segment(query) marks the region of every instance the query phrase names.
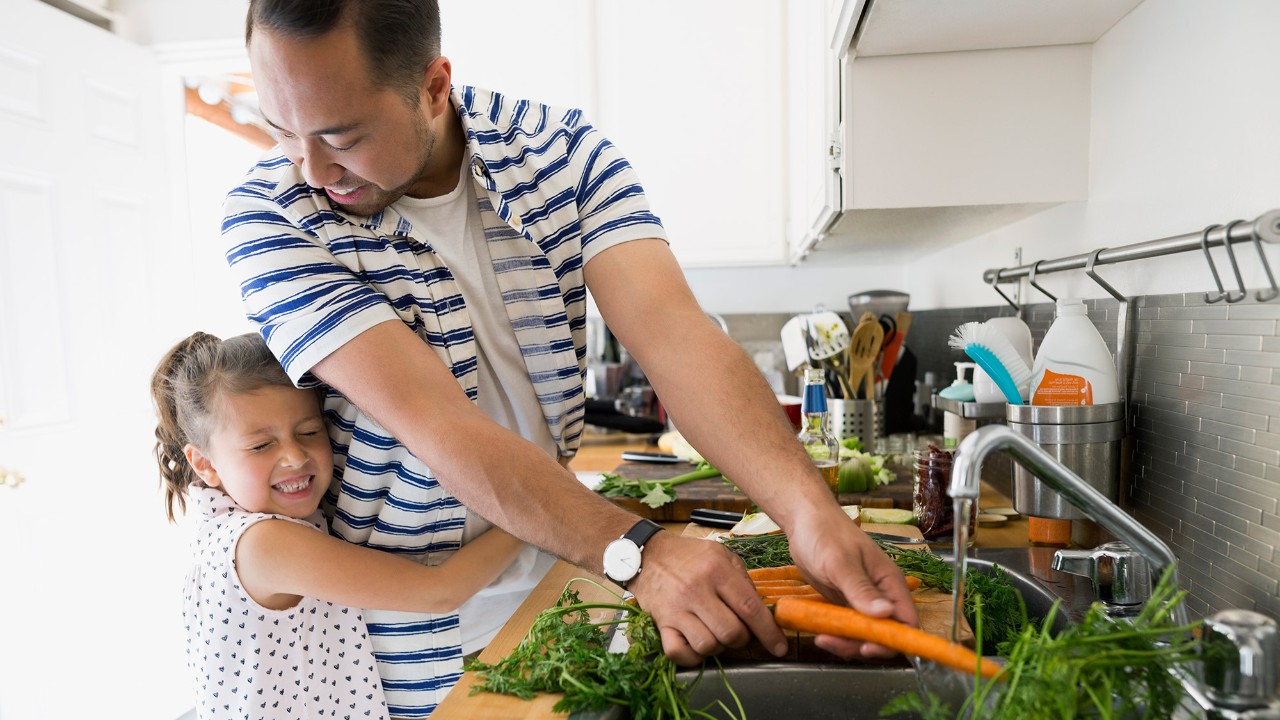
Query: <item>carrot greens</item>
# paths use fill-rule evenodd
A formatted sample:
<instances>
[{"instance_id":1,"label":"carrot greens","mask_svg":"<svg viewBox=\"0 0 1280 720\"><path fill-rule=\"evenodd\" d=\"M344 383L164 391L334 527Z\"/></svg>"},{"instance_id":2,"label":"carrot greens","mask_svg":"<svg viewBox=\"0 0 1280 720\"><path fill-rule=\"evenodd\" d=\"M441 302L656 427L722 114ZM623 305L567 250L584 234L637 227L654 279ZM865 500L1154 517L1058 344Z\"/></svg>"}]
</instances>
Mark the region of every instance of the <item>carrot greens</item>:
<instances>
[{"instance_id":1,"label":"carrot greens","mask_svg":"<svg viewBox=\"0 0 1280 720\"><path fill-rule=\"evenodd\" d=\"M1199 623L1178 625L1178 609L1186 595L1177 588L1172 571L1166 570L1140 614L1135 617L1111 617L1098 602L1088 610L1083 620L1055 635L1049 629L1060 605L1056 603L1040 629L1027 626L1010 647L1005 668L994 680L979 684L957 714L934 698L904 694L882 709L882 718L910 710L929 720L945 717L1017 718L1031 720L1066 720L1072 718L1095 718L1110 720L1140 717L1171 718L1185 693L1173 669L1195 662L1198 656L1192 632Z\"/></svg>"},{"instance_id":2,"label":"carrot greens","mask_svg":"<svg viewBox=\"0 0 1280 720\"><path fill-rule=\"evenodd\" d=\"M658 630L651 616L632 602L582 602L577 591L567 585L556 605L542 612L519 645L506 657L494 664L473 661L464 668L482 674L482 682L473 688L472 694L483 691L513 695L528 700L540 692L563 693L553 710L557 712L603 711L612 705L626 706L635 720L683 720L693 718L714 718L707 711L689 708L690 685L677 680L675 664L663 654ZM611 628L625 630L630 645L624 653L608 653ZM592 620L591 611L607 613L610 618L600 621ZM734 712L721 704L720 709L733 718ZM739 705L735 717L746 717Z\"/></svg>"}]
</instances>

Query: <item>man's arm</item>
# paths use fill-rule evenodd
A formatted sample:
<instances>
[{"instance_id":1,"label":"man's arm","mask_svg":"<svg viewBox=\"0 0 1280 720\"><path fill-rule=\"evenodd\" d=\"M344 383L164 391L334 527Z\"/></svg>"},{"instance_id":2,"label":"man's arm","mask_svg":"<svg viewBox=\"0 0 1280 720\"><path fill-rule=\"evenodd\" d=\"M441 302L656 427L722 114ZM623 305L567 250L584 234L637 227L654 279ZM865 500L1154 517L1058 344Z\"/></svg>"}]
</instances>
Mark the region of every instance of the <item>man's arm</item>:
<instances>
[{"instance_id":1,"label":"man's arm","mask_svg":"<svg viewBox=\"0 0 1280 720\"><path fill-rule=\"evenodd\" d=\"M444 363L404 324L394 320L373 326L319 362L312 370L315 375L338 390L429 465L439 481L465 505L512 534L580 566L601 572L604 547L627 531L639 519L591 491L540 448L492 421L470 402ZM643 575L647 573L650 556L669 557L668 567L678 567L686 582L697 579L713 589L719 584L729 584L728 599L736 610L719 601L696 613L706 621L685 633L696 652L691 652L686 642L672 657L687 664L729 646L745 645L752 633L780 653L786 649L783 637L750 585L734 585L731 580L745 578L739 562L720 545L660 532L645 546ZM651 598L663 597L671 607L681 606L681 585L649 592Z\"/></svg>"},{"instance_id":2,"label":"man's arm","mask_svg":"<svg viewBox=\"0 0 1280 720\"><path fill-rule=\"evenodd\" d=\"M312 373L339 391L429 466L439 481L467 507L520 538L585 567L599 569L604 546L627 530L637 519L584 487L574 476L540 448L491 420L469 400L449 370L428 346L402 322L394 321L374 325L319 362ZM582 522L566 529L564 518L583 518Z\"/></svg>"},{"instance_id":3,"label":"man's arm","mask_svg":"<svg viewBox=\"0 0 1280 720\"><path fill-rule=\"evenodd\" d=\"M793 555L808 578L829 598L846 600L852 607L874 616L892 616L913 624L917 618L901 572L877 546L847 519L800 444L768 385L740 347L712 324L693 297L667 245L659 240L638 240L607 248L589 262L584 273L593 297L609 327L639 363L684 437L781 525L791 540ZM697 622L679 619L680 607L666 606L672 596L686 595L685 605L698 602L698 577L682 578L681 558L645 551L644 571L631 586L645 608L667 624L663 629L664 646L670 655L680 633L703 633ZM825 646L848 656L863 650L857 643L839 643L827 638Z\"/></svg>"}]
</instances>

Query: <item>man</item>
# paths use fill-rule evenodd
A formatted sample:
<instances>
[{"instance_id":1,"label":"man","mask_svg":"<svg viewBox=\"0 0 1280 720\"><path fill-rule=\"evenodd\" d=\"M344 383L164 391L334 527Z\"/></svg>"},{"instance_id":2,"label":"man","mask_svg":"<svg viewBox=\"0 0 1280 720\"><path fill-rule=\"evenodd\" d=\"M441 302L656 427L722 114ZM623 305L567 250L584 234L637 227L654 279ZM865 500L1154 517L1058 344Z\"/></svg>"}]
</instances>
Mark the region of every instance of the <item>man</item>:
<instances>
[{"instance_id":1,"label":"man","mask_svg":"<svg viewBox=\"0 0 1280 720\"><path fill-rule=\"evenodd\" d=\"M747 641L752 634L779 652L786 643L734 557L719 545L657 531L582 487L564 466L576 450L582 427L586 287L610 328L638 361L687 439L787 530L797 562L823 594L870 614L916 622L900 570L843 514L800 446L765 382L736 343L712 326L689 290L629 164L577 111L560 111L451 83L451 64L439 51L439 15L434 0L319 2L250 0L247 40L261 111L279 133L279 154L271 153L227 199L224 231L247 310L295 382L326 385L337 463L332 530L346 539L436 562L491 522L542 549L623 582L659 624L666 654L684 665ZM393 715L423 717L457 678L461 655L487 640L519 599L497 595L506 611L423 618L367 614ZM524 593L545 565L533 559L497 587ZM846 656L883 649L826 637L823 645Z\"/></svg>"}]
</instances>

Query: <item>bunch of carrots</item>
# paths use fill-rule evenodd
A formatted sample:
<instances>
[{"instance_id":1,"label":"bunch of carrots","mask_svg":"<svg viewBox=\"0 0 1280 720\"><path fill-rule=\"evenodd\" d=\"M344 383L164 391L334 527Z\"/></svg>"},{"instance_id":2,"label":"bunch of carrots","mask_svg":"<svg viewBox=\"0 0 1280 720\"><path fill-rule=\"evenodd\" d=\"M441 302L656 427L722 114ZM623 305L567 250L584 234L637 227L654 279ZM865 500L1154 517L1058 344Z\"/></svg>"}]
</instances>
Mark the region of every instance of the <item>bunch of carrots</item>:
<instances>
[{"instance_id":1,"label":"bunch of carrots","mask_svg":"<svg viewBox=\"0 0 1280 720\"><path fill-rule=\"evenodd\" d=\"M823 600L821 594L809 584L795 565L753 569L747 571L759 595L767 606L773 607L780 597L791 597L812 600ZM907 575L906 580L909 591L913 591L919 588L921 584L920 578Z\"/></svg>"},{"instance_id":2,"label":"bunch of carrots","mask_svg":"<svg viewBox=\"0 0 1280 720\"><path fill-rule=\"evenodd\" d=\"M968 673L977 672L990 679L1000 673L1000 665L959 644L892 619L873 618L850 608L829 603L807 581L795 565L755 569L747 571L762 600L773 610L776 622L785 629L816 634L826 634L870 642ZM920 579L908 576L908 588L913 591L920 586Z\"/></svg>"}]
</instances>

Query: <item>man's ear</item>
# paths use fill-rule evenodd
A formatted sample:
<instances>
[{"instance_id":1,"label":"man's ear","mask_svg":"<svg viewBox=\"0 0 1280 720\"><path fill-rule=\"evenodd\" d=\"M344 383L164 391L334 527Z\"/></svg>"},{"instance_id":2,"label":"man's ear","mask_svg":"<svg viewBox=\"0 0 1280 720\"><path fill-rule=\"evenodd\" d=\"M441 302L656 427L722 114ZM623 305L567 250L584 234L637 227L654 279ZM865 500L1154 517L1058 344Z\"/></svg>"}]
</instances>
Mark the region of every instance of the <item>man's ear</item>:
<instances>
[{"instance_id":1,"label":"man's ear","mask_svg":"<svg viewBox=\"0 0 1280 720\"><path fill-rule=\"evenodd\" d=\"M191 467L207 487L220 487L220 480L216 470L212 465L210 458L204 454L201 450L189 442L183 449L184 456Z\"/></svg>"},{"instance_id":2,"label":"man's ear","mask_svg":"<svg viewBox=\"0 0 1280 720\"><path fill-rule=\"evenodd\" d=\"M431 117L437 117L448 109L451 87L451 63L448 58L442 55L438 57L428 65L423 74L422 80L421 93L422 100L428 105Z\"/></svg>"}]
</instances>

